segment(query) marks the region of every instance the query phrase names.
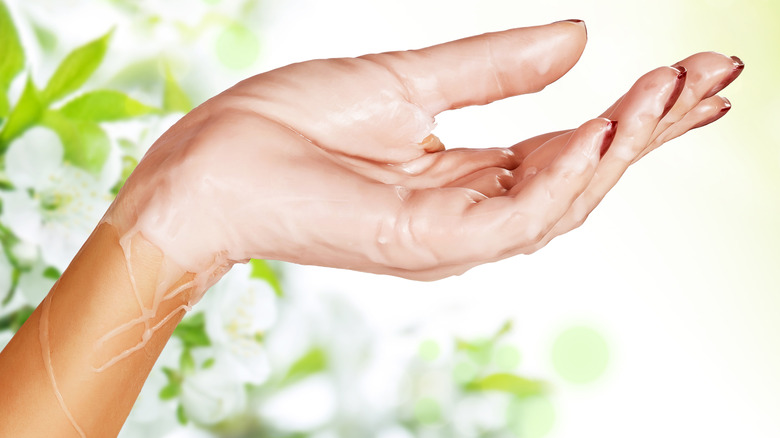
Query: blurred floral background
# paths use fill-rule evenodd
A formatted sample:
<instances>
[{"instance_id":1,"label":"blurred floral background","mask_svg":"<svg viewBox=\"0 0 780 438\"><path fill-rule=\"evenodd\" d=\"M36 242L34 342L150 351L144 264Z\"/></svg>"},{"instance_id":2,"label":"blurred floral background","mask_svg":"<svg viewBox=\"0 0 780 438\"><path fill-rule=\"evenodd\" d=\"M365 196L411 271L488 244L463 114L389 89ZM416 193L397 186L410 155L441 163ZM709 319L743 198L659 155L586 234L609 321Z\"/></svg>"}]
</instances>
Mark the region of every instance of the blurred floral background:
<instances>
[{"instance_id":1,"label":"blurred floral background","mask_svg":"<svg viewBox=\"0 0 780 438\"><path fill-rule=\"evenodd\" d=\"M780 208L780 134L773 128L780 115L780 94L777 84L780 6L770 0L657 1L650 5L613 1L467 1L381 2L290 0L0 0L0 347L4 346L60 275L150 144L185 112L244 77L296 61L420 47L473 34L576 17L587 21L590 41L581 61L568 75L542 93L440 115L436 133L450 147L506 146L538 133L575 126L607 106L646 71L707 49L740 56L748 66L740 79L725 91L735 107L722 121L671 143L633 167L582 228L559 239L538 253L478 268L460 277L429 283L256 260L233 269L180 324L149 378L125 426L121 437L518 437L695 435L772 437L780 434L780 350L777 339L780 329Z\"/></svg>"}]
</instances>

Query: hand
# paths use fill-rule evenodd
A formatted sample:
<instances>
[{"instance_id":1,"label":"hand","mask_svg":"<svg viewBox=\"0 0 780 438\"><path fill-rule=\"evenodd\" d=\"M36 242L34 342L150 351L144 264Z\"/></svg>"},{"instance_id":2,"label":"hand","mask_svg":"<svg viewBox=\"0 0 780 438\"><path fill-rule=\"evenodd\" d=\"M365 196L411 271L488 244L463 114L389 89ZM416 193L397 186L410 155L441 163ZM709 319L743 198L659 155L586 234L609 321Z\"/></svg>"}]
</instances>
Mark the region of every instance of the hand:
<instances>
[{"instance_id":1,"label":"hand","mask_svg":"<svg viewBox=\"0 0 780 438\"><path fill-rule=\"evenodd\" d=\"M182 268L197 273L253 257L337 267L421 279L433 279L461 273L475 265L533 251L580 224L632 162L664 142L720 116L728 103L714 94L734 79L741 69L731 58L712 53L697 54L681 62L679 67L662 67L647 74L603 116L586 122L575 130L546 134L505 149L446 149L432 133L436 113L537 91L566 73L580 57L587 38L583 22L567 21L547 25L488 34L414 51L385 53L350 59L315 60L288 66L244 80L188 114L156 142L126 184L106 218L124 234L139 232Z\"/></svg>"}]
</instances>

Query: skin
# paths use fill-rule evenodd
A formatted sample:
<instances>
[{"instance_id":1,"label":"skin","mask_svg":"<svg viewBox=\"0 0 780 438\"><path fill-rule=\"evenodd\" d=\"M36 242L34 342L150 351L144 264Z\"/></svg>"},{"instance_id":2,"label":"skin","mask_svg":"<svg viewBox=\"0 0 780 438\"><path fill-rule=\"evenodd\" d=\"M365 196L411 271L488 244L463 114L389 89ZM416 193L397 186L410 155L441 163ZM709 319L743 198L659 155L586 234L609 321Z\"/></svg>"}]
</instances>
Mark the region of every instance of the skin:
<instances>
[{"instance_id":1,"label":"skin","mask_svg":"<svg viewBox=\"0 0 780 438\"><path fill-rule=\"evenodd\" d=\"M670 139L722 117L729 104L716 94L738 76L742 63L717 53L701 53L645 74L614 106L575 129L545 134L502 149L447 149L431 132L436 113L540 90L567 72L579 58L587 40L583 22L565 22L488 34L415 51L368 55L361 58L311 61L292 65L247 79L190 112L152 146L98 227L38 309L0 355L0 436L116 436L162 348L186 310L234 264L252 257L336 267L428 280L459 274L476 265L523 253L532 253L557 236L579 226L632 163Z\"/></svg>"}]
</instances>

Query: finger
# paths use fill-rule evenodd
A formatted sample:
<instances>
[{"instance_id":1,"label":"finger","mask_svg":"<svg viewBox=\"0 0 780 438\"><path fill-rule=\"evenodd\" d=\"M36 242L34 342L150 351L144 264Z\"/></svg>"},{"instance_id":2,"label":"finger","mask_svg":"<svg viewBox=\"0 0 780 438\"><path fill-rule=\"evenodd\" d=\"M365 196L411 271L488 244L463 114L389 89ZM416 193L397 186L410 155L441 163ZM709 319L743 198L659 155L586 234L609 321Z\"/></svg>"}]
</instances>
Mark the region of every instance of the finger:
<instances>
[{"instance_id":1,"label":"finger","mask_svg":"<svg viewBox=\"0 0 780 438\"><path fill-rule=\"evenodd\" d=\"M716 95L703 100L695 107L683 116L683 118L668 128L650 143L647 147L634 161L635 162L665 143L684 134L690 130L705 126L716 121L725 115L730 110L731 105L727 98Z\"/></svg>"},{"instance_id":2,"label":"finger","mask_svg":"<svg viewBox=\"0 0 780 438\"><path fill-rule=\"evenodd\" d=\"M648 139L660 119L669 109L678 96L685 81L684 73L669 67L661 67L650 72L641 77L624 96L619 99L617 106L608 111L620 126L611 147L599 164L597 175L591 183L585 195L595 192L606 193L623 173L633 158L642 152L648 143ZM522 170L545 168L565 144L570 134L565 133L551 139L546 143L525 157L521 165Z\"/></svg>"},{"instance_id":3,"label":"finger","mask_svg":"<svg viewBox=\"0 0 780 438\"><path fill-rule=\"evenodd\" d=\"M619 104L610 114L619 122L620 126L611 147L599 164L598 177L590 184L589 193L595 189L599 197L614 185L634 158L643 151L658 123L669 111L680 95L686 81L686 71L669 67L660 67L646 74L637 81L621 100Z\"/></svg>"},{"instance_id":4,"label":"finger","mask_svg":"<svg viewBox=\"0 0 780 438\"><path fill-rule=\"evenodd\" d=\"M425 188L446 186L453 182L486 168L493 168L514 169L521 163L510 149L502 148L469 149L459 148L426 155L408 162L390 166L388 167L409 177L404 184L409 188Z\"/></svg>"},{"instance_id":5,"label":"finger","mask_svg":"<svg viewBox=\"0 0 780 438\"><path fill-rule=\"evenodd\" d=\"M474 263L482 263L516 248L529 245L534 239L542 237L587 185L594 172L600 156L600 148L611 141L615 131L615 123L604 119L595 119L581 126L561 153L551 165L541 171L518 193L490 198L471 189L458 187L417 190L404 194L401 208L393 212L393 218L377 230L377 252L371 256L372 260L379 260L381 265L407 272L437 271L446 268L449 273Z\"/></svg>"},{"instance_id":6,"label":"finger","mask_svg":"<svg viewBox=\"0 0 780 438\"><path fill-rule=\"evenodd\" d=\"M488 198L503 195L513 185L514 177L512 171L502 168L493 167L480 170L469 175L463 177L448 184L447 187L459 187L473 190Z\"/></svg>"},{"instance_id":7,"label":"finger","mask_svg":"<svg viewBox=\"0 0 780 438\"><path fill-rule=\"evenodd\" d=\"M540 26L514 29L471 37L418 50L368 55L361 57L385 66L396 75L408 90L410 100L435 115L446 110L472 105L480 105L511 96L539 91L565 74L580 58L586 42L585 23L577 19Z\"/></svg>"},{"instance_id":8,"label":"finger","mask_svg":"<svg viewBox=\"0 0 780 438\"><path fill-rule=\"evenodd\" d=\"M543 134L523 141L514 145L509 148L515 155L520 162L522 162L536 150L549 141L558 136L566 135L564 143L568 141L568 137L575 131L572 129L570 130L565 130Z\"/></svg>"},{"instance_id":9,"label":"finger","mask_svg":"<svg viewBox=\"0 0 780 438\"><path fill-rule=\"evenodd\" d=\"M519 161L511 150L503 148L469 149L457 148L428 154L406 162L395 164L384 164L371 160L345 155L335 155L342 164L350 170L361 175L385 184L400 185L410 189L421 189L446 186L455 181L486 168L495 168L514 169L519 165Z\"/></svg>"},{"instance_id":10,"label":"finger","mask_svg":"<svg viewBox=\"0 0 780 438\"><path fill-rule=\"evenodd\" d=\"M671 67L662 67L648 73L640 78L612 111L612 115L618 122L618 130L609 149L599 163L596 174L583 194L572 204L570 209L548 234L533 247L532 252L544 246L555 237L578 227L599 203L610 189L614 186L630 164L645 148L652 133L662 117L680 94L685 78L685 73Z\"/></svg>"},{"instance_id":11,"label":"finger","mask_svg":"<svg viewBox=\"0 0 780 438\"><path fill-rule=\"evenodd\" d=\"M736 79L744 69L744 65L739 58L726 56L715 52L703 52L691 56L675 64L684 67L687 71L686 85L680 96L668 113L658 125L651 136L651 141L657 137L672 125L680 120L703 100L714 95Z\"/></svg>"},{"instance_id":12,"label":"finger","mask_svg":"<svg viewBox=\"0 0 780 438\"><path fill-rule=\"evenodd\" d=\"M420 145L422 149L426 152L431 153L443 151L445 150L445 147L439 138L433 134L429 134L428 136L424 138Z\"/></svg>"},{"instance_id":13,"label":"finger","mask_svg":"<svg viewBox=\"0 0 780 438\"><path fill-rule=\"evenodd\" d=\"M550 165L541 170L518 189L514 188L509 191L509 196L491 198L478 203L469 210L464 227L474 233L471 244L458 262L466 263L504 257L534 245L549 232L586 188L593 177L603 149L612 142L617 130L617 122L604 119L593 119L576 130L569 141Z\"/></svg>"},{"instance_id":14,"label":"finger","mask_svg":"<svg viewBox=\"0 0 780 438\"><path fill-rule=\"evenodd\" d=\"M546 166L551 160L567 142L573 130L544 134L524 141L515 145L510 148L518 157L521 161L521 167L526 169L533 168L540 168ZM637 98L636 94L643 87L650 87L649 79L662 75L669 76L669 69L661 68L647 74L636 83L628 93L623 95L599 117L617 120L622 117L626 119L627 108L636 107ZM684 80L679 74L683 72L677 71L678 79L675 89L668 95L668 99L661 116L665 115L678 97L684 84ZM623 120L629 122L633 122L636 120ZM624 127L621 132L627 132Z\"/></svg>"}]
</instances>

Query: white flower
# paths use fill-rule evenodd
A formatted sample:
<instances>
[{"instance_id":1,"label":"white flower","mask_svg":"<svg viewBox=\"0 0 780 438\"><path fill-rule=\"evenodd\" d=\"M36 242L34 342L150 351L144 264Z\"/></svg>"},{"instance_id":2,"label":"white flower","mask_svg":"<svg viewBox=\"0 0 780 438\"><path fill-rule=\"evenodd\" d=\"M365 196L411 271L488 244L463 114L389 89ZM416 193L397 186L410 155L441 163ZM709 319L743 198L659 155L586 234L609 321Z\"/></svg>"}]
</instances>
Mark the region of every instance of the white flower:
<instances>
[{"instance_id":1,"label":"white flower","mask_svg":"<svg viewBox=\"0 0 780 438\"><path fill-rule=\"evenodd\" d=\"M260 384L267 380L270 373L270 367L266 352L260 341L265 331L273 325L276 319L276 298L273 290L267 282L250 278L251 268L247 265L236 265L219 283L212 288L198 306L204 310L207 334L212 343L211 347L192 350L198 365L193 373L184 377L181 396L182 404L189 418L200 424L215 424L246 409L247 399L245 383ZM214 358L212 365L204 369L201 364L204 357Z\"/></svg>"},{"instance_id":2,"label":"white flower","mask_svg":"<svg viewBox=\"0 0 780 438\"><path fill-rule=\"evenodd\" d=\"M336 388L334 382L325 375L314 375L292 385L277 392L273 396L266 400L261 408L261 414L265 420L280 430L291 431L308 431L317 429L327 424L336 414L339 402Z\"/></svg>"},{"instance_id":3,"label":"white flower","mask_svg":"<svg viewBox=\"0 0 780 438\"><path fill-rule=\"evenodd\" d=\"M222 280L209 291L206 302L203 306L206 319L206 330L215 350L217 360L234 379L241 382L259 384L265 381L270 373L270 368L264 348L260 345L259 340L265 331L273 325L276 319L276 298L273 290L266 281L250 278L251 268L247 265L236 265Z\"/></svg>"},{"instance_id":4,"label":"white flower","mask_svg":"<svg viewBox=\"0 0 780 438\"><path fill-rule=\"evenodd\" d=\"M193 374L186 377L182 385L181 394L181 402L188 417L199 424L214 424L241 412L246 408L247 400L247 394L243 383L233 378L230 374L225 372L224 367L219 365L219 358L217 358L214 365L207 369L199 369Z\"/></svg>"},{"instance_id":5,"label":"white flower","mask_svg":"<svg viewBox=\"0 0 780 438\"><path fill-rule=\"evenodd\" d=\"M63 146L56 134L48 128L34 126L11 144L5 155L7 174L15 189L0 193L4 206L0 220L5 224L25 243L40 248L42 258L46 264L63 271L91 232L112 200L109 189L118 178L115 171L103 172L99 178L81 169L63 162Z\"/></svg>"},{"instance_id":6,"label":"white flower","mask_svg":"<svg viewBox=\"0 0 780 438\"><path fill-rule=\"evenodd\" d=\"M3 313L4 309L1 303L6 298L6 294L9 290L12 283L12 268L5 254L5 252L0 249L0 315L4 314Z\"/></svg>"}]
</instances>

